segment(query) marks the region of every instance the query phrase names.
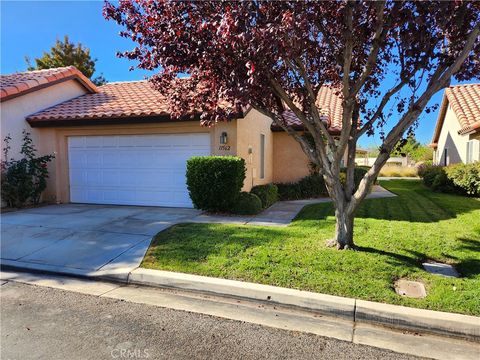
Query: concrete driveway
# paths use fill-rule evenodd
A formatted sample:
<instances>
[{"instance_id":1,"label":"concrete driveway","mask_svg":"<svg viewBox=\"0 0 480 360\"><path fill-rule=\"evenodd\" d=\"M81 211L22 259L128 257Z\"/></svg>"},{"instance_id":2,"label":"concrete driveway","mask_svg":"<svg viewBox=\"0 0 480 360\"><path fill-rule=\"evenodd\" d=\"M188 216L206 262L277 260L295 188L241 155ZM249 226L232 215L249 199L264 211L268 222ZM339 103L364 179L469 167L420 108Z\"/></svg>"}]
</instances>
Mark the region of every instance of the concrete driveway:
<instances>
[{"instance_id":1,"label":"concrete driveway","mask_svg":"<svg viewBox=\"0 0 480 360\"><path fill-rule=\"evenodd\" d=\"M200 211L194 209L149 207L70 204L48 206L1 214L1 265L14 266L28 269L59 272L77 275L93 276L100 275L108 277L123 278L140 264L153 236L160 231L176 223L188 221L199 215Z\"/></svg>"}]
</instances>

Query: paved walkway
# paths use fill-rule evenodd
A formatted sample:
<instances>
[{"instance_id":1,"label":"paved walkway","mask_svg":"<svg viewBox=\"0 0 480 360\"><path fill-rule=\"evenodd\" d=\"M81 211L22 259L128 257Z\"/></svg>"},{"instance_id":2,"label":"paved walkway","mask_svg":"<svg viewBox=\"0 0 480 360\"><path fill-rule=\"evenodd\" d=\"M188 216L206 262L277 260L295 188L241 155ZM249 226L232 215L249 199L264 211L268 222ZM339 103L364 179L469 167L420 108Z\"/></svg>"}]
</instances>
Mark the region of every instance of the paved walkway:
<instances>
[{"instance_id":1,"label":"paved walkway","mask_svg":"<svg viewBox=\"0 0 480 360\"><path fill-rule=\"evenodd\" d=\"M269 226L287 226L294 219L304 206L318 203L331 202L330 198L324 197L326 198L320 198L304 200L280 201L277 202L267 209L255 216L219 216L206 214L202 214L192 219L192 222L207 223L235 224ZM378 185L375 185L371 193L367 195L367 199L372 199L393 197L398 196Z\"/></svg>"}]
</instances>

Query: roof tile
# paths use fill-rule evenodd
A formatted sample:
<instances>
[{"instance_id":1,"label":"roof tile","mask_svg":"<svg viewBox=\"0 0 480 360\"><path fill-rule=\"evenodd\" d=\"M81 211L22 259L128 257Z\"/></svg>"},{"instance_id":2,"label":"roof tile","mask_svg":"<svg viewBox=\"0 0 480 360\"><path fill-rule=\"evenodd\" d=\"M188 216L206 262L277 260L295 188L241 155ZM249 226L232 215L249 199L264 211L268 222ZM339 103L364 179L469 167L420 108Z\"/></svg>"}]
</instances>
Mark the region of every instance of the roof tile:
<instances>
[{"instance_id":1,"label":"roof tile","mask_svg":"<svg viewBox=\"0 0 480 360\"><path fill-rule=\"evenodd\" d=\"M462 85L455 85L445 89L445 92L433 137L432 142L430 145L435 148L438 144L438 140L442 129L448 104L451 106L462 128L457 132L462 135L480 129L480 84L464 84Z\"/></svg>"},{"instance_id":2,"label":"roof tile","mask_svg":"<svg viewBox=\"0 0 480 360\"><path fill-rule=\"evenodd\" d=\"M342 106L342 98L339 90L330 86L323 86L318 93L317 102L317 106L327 125L330 132L340 132L342 127L342 115L343 111ZM297 130L303 129L304 128L302 123L294 113L290 110L286 110L283 115L286 125L290 126ZM272 125L272 130L281 130L281 127L277 125Z\"/></svg>"},{"instance_id":3,"label":"roof tile","mask_svg":"<svg viewBox=\"0 0 480 360\"><path fill-rule=\"evenodd\" d=\"M41 86L56 82L68 77L73 77L81 83L91 92L96 92L97 90L96 86L76 68L72 66L66 67L31 71L16 73L8 75L0 75L0 89L2 89L0 100L4 101L16 96L32 91Z\"/></svg>"}]
</instances>

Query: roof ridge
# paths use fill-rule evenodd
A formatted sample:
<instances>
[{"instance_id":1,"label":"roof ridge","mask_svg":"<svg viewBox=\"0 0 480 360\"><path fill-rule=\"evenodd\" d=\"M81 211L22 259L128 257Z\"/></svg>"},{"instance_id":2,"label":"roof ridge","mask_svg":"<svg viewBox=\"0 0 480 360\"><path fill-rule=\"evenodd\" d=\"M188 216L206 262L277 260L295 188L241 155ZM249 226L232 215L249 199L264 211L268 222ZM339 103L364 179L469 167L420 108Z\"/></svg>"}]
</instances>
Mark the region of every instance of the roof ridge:
<instances>
[{"instance_id":1,"label":"roof ridge","mask_svg":"<svg viewBox=\"0 0 480 360\"><path fill-rule=\"evenodd\" d=\"M2 75L0 83L0 101L5 101L18 96L23 95L41 88L72 79L74 79L81 83L89 92L97 92L98 90L96 86L79 70L74 66L63 67L37 70Z\"/></svg>"},{"instance_id":2,"label":"roof ridge","mask_svg":"<svg viewBox=\"0 0 480 360\"><path fill-rule=\"evenodd\" d=\"M472 86L480 86L480 83L474 83L470 84L459 84L451 85L447 88L461 87Z\"/></svg>"},{"instance_id":3,"label":"roof ridge","mask_svg":"<svg viewBox=\"0 0 480 360\"><path fill-rule=\"evenodd\" d=\"M115 81L109 82L101 86L100 87L108 85L113 85L129 83L146 82L148 82L147 78L142 80L133 80L119 81Z\"/></svg>"},{"instance_id":4,"label":"roof ridge","mask_svg":"<svg viewBox=\"0 0 480 360\"><path fill-rule=\"evenodd\" d=\"M79 70L74 66L66 66L62 67L58 67L45 69L40 69L21 71L17 71L12 73L6 74L0 74L2 76L8 76L25 74L40 73L44 72L57 71L65 70L69 69L73 69Z\"/></svg>"}]
</instances>

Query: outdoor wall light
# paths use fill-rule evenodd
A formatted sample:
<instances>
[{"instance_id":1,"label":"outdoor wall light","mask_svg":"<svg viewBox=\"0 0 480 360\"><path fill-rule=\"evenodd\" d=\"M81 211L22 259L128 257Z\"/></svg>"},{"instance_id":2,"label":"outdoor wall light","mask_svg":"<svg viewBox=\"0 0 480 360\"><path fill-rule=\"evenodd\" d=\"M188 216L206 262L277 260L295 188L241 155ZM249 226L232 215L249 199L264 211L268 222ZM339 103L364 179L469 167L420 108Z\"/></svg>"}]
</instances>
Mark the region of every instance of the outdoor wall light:
<instances>
[{"instance_id":1,"label":"outdoor wall light","mask_svg":"<svg viewBox=\"0 0 480 360\"><path fill-rule=\"evenodd\" d=\"M227 132L222 132L220 136L220 144L227 144L228 139Z\"/></svg>"}]
</instances>

